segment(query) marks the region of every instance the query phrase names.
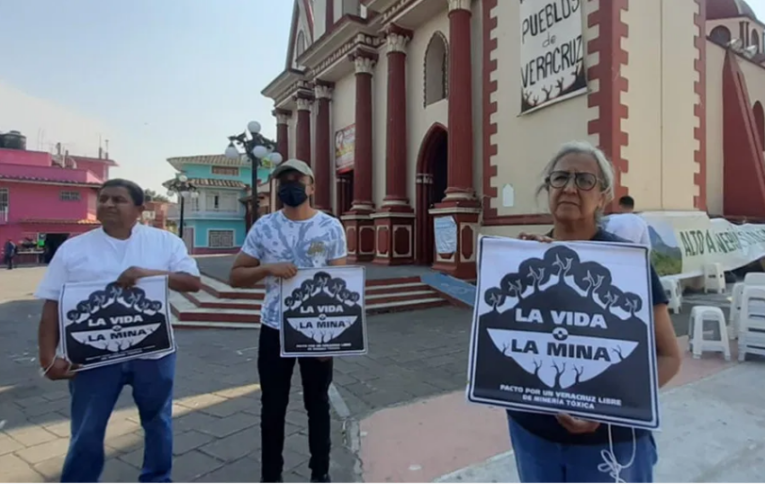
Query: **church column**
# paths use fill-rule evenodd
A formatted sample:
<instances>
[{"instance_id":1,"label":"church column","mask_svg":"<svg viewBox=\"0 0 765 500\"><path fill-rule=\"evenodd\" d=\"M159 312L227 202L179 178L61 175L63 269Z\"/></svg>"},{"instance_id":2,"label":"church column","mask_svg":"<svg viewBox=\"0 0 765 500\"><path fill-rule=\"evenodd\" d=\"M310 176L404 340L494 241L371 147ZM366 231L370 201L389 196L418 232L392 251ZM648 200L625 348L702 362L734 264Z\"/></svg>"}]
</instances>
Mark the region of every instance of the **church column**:
<instances>
[{"instance_id":1,"label":"church column","mask_svg":"<svg viewBox=\"0 0 765 500\"><path fill-rule=\"evenodd\" d=\"M305 162L311 166L311 111L313 103L312 97L307 94L299 94L296 96L297 114L296 137L296 158Z\"/></svg>"},{"instance_id":2,"label":"church column","mask_svg":"<svg viewBox=\"0 0 765 500\"><path fill-rule=\"evenodd\" d=\"M476 198L473 186L474 144L473 117L471 18L471 0L448 0L450 31L448 79L449 84L448 115L448 186L445 200L429 212L434 216L436 246L433 269L464 279L473 279L476 275L476 240L479 227L480 203Z\"/></svg>"},{"instance_id":3,"label":"church column","mask_svg":"<svg viewBox=\"0 0 765 500\"><path fill-rule=\"evenodd\" d=\"M351 210L342 218L345 225L348 244L348 262L367 262L373 260L375 253L375 235L374 223L371 216L374 210L373 193L373 152L372 105L373 101L372 88L372 77L377 58L376 54L358 49L351 57L355 65L356 91L355 114L355 146L353 194L353 204Z\"/></svg>"},{"instance_id":4,"label":"church column","mask_svg":"<svg viewBox=\"0 0 765 500\"><path fill-rule=\"evenodd\" d=\"M289 120L292 114L290 110L276 109L273 113L277 121L276 145L276 149L282 156L285 161L289 158Z\"/></svg>"},{"instance_id":5,"label":"church column","mask_svg":"<svg viewBox=\"0 0 765 500\"><path fill-rule=\"evenodd\" d=\"M316 135L315 159L314 164L315 184L314 207L327 212L332 211L331 196L331 183L332 173L330 160L332 151L331 147L333 143L330 131L330 110L332 94L332 83L318 82L314 89L317 102Z\"/></svg>"},{"instance_id":6,"label":"church column","mask_svg":"<svg viewBox=\"0 0 765 500\"><path fill-rule=\"evenodd\" d=\"M276 146L276 150L282 157L284 162L290 157L289 152L289 120L292 114L291 110L277 109L273 113L277 121ZM272 179L270 188L271 192L271 212L282 209L282 204L276 192L278 187Z\"/></svg>"},{"instance_id":7,"label":"church column","mask_svg":"<svg viewBox=\"0 0 765 500\"><path fill-rule=\"evenodd\" d=\"M408 148L407 111L406 47L412 36L412 32L393 25L387 29L387 54L388 62L387 85L386 173L386 195L381 210L373 216L375 223L376 247L375 264L398 265L411 264L414 258L413 251L413 229L415 217L407 196L407 181L408 177L407 164Z\"/></svg>"}]
</instances>

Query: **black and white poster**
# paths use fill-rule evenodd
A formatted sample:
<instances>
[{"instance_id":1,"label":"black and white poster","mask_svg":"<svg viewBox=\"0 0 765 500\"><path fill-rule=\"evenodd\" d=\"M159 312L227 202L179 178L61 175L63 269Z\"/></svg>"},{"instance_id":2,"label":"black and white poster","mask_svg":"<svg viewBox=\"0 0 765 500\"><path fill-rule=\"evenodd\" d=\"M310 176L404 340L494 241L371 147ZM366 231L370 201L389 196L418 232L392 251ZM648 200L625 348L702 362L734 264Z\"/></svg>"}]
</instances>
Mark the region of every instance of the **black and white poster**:
<instances>
[{"instance_id":1,"label":"black and white poster","mask_svg":"<svg viewBox=\"0 0 765 500\"><path fill-rule=\"evenodd\" d=\"M471 341L468 393L468 401L523 411L543 413L565 413L591 420L640 428L658 429L658 388L648 252L643 246L589 243L547 244L503 238L482 237L479 242L478 280Z\"/></svg>"},{"instance_id":2,"label":"black and white poster","mask_svg":"<svg viewBox=\"0 0 765 500\"><path fill-rule=\"evenodd\" d=\"M521 90L521 114L532 112L549 105L587 92L587 82L585 64L586 46L583 35L584 9L585 0L520 0L520 67L522 83Z\"/></svg>"},{"instance_id":3,"label":"black and white poster","mask_svg":"<svg viewBox=\"0 0 765 500\"><path fill-rule=\"evenodd\" d=\"M322 357L366 354L367 350L365 311L365 271L363 267L329 267L299 270L295 277L281 282L282 317L281 338L281 357Z\"/></svg>"},{"instance_id":4,"label":"black and white poster","mask_svg":"<svg viewBox=\"0 0 765 500\"><path fill-rule=\"evenodd\" d=\"M122 362L148 355L157 355L174 351L175 345L168 305L168 281L166 275L141 279L134 288L122 288L113 283L70 283L65 285L61 293L59 304L59 321L63 354L71 363L80 365L85 369Z\"/></svg>"}]
</instances>

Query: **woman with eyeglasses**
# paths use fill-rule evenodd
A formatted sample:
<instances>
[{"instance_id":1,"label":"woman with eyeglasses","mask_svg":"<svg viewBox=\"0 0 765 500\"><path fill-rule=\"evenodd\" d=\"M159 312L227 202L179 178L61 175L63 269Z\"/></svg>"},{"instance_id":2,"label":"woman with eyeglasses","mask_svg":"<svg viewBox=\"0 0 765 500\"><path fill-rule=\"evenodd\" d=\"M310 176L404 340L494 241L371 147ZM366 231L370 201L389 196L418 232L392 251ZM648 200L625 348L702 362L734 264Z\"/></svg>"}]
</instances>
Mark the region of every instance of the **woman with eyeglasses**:
<instances>
[{"instance_id":1,"label":"woman with eyeglasses","mask_svg":"<svg viewBox=\"0 0 765 500\"><path fill-rule=\"evenodd\" d=\"M554 416L508 411L509 428L520 482L585 483L608 482L647 483L653 481L653 468L657 461L657 449L652 434L648 431L609 425L579 419L563 414ZM621 242L625 241L599 228L599 219L606 206L613 200L614 169L602 152L590 144L574 142L564 145L545 168L543 184L539 187L538 194L547 193L549 209L553 217L553 230L545 236L522 234L522 239L544 242L561 241L584 241ZM657 274L652 267L651 292L653 303L659 385L663 386L676 375L680 367L682 357L667 307L668 302Z\"/></svg>"}]
</instances>

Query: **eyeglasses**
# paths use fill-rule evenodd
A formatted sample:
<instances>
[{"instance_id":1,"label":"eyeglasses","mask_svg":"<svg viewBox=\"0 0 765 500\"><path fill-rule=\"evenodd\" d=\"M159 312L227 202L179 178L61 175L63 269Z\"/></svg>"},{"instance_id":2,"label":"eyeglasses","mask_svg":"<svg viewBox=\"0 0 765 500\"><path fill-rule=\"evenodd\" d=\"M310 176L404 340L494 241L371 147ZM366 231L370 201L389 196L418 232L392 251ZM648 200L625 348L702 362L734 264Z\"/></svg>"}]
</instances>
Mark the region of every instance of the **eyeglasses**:
<instances>
[{"instance_id":1,"label":"eyeglasses","mask_svg":"<svg viewBox=\"0 0 765 500\"><path fill-rule=\"evenodd\" d=\"M591 173L583 172L556 171L546 178L546 184L556 189L561 189L567 187L573 176L575 185L579 190L586 191L590 191L598 185L599 181L596 175Z\"/></svg>"}]
</instances>

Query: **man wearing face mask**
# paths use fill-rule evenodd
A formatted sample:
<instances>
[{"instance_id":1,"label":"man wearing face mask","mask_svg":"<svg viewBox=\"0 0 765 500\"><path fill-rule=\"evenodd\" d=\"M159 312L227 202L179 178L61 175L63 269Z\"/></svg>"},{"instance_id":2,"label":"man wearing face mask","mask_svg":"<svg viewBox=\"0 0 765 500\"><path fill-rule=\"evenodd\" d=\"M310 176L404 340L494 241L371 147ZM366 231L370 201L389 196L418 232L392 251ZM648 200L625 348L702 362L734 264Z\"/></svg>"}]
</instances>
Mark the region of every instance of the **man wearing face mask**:
<instances>
[{"instance_id":1,"label":"man wearing face mask","mask_svg":"<svg viewBox=\"0 0 765 500\"><path fill-rule=\"evenodd\" d=\"M230 273L230 285L236 288L249 288L265 279L266 293L261 312L261 330L259 338L258 365L261 393L262 482L282 482L285 417L287 409L295 358L281 358L280 353L280 294L279 279L292 279L300 268L314 268L345 264L347 253L344 228L337 219L313 208L309 203L314 191L314 175L310 167L304 162L292 159L284 163L274 170L272 176L279 186L278 195L283 205L282 209L259 219L251 229ZM333 364L331 359L301 358L299 361L305 408L308 414L311 482L329 482L330 443L330 406L328 392L332 379Z\"/></svg>"}]
</instances>

